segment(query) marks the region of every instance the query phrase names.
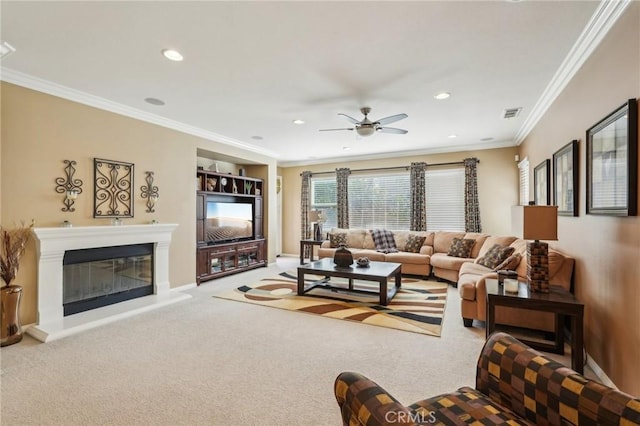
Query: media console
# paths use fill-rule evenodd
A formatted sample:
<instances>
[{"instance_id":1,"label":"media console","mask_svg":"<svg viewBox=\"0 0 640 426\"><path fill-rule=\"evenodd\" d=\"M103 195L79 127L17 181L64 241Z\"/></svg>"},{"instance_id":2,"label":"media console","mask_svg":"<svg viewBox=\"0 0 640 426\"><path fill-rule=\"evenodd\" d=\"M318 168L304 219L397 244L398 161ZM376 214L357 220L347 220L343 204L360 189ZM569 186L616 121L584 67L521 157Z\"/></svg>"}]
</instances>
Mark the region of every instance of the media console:
<instances>
[{"instance_id":1,"label":"media console","mask_svg":"<svg viewBox=\"0 0 640 426\"><path fill-rule=\"evenodd\" d=\"M199 286L202 282L251 269L266 266L266 244L263 233L263 208L262 197L263 181L260 179L202 170L197 170L196 177L196 236L197 240L196 271L196 281ZM251 217L247 217L247 209L220 209L220 205L251 206Z\"/></svg>"}]
</instances>

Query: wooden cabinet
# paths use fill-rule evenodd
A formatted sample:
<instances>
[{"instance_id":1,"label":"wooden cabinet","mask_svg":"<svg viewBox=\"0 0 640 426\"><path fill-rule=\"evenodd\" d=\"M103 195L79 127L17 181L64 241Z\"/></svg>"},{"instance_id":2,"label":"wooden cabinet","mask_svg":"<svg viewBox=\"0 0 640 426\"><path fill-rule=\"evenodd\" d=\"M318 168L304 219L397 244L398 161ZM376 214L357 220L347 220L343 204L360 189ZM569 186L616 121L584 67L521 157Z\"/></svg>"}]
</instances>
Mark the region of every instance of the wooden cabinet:
<instances>
[{"instance_id":1,"label":"wooden cabinet","mask_svg":"<svg viewBox=\"0 0 640 426\"><path fill-rule=\"evenodd\" d=\"M254 268L266 266L265 247L265 239L254 239L256 240L219 244L211 246L200 246L197 250L197 281L198 285L203 281L211 280L220 277Z\"/></svg>"},{"instance_id":2,"label":"wooden cabinet","mask_svg":"<svg viewBox=\"0 0 640 426\"><path fill-rule=\"evenodd\" d=\"M210 280L227 275L267 265L263 225L263 200L262 195L263 181L260 179L201 170L197 170L196 177L196 236L197 246L196 267L197 275L196 280L198 285L203 281ZM253 239L232 242L214 243L207 241L207 200L218 200L225 199L242 201L253 205Z\"/></svg>"}]
</instances>

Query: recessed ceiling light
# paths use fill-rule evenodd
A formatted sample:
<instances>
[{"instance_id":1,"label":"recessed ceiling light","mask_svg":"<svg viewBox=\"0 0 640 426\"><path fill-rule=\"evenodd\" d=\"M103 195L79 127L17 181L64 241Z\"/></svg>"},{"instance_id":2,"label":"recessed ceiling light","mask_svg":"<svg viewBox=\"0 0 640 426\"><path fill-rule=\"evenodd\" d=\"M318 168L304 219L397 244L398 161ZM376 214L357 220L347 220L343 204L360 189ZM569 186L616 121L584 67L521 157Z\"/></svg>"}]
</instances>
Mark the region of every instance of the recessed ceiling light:
<instances>
[{"instance_id":1,"label":"recessed ceiling light","mask_svg":"<svg viewBox=\"0 0 640 426\"><path fill-rule=\"evenodd\" d=\"M263 140L264 138L262 136L256 135L255 136L251 136L252 139L257 140Z\"/></svg>"},{"instance_id":2,"label":"recessed ceiling light","mask_svg":"<svg viewBox=\"0 0 640 426\"><path fill-rule=\"evenodd\" d=\"M148 97L150 98L145 98L144 101L150 104L157 106L161 106L165 105L165 102L159 99Z\"/></svg>"},{"instance_id":3,"label":"recessed ceiling light","mask_svg":"<svg viewBox=\"0 0 640 426\"><path fill-rule=\"evenodd\" d=\"M3 42L0 42L0 59L2 59L14 52L15 52L16 49L10 45L10 44L5 41L1 41Z\"/></svg>"},{"instance_id":4,"label":"recessed ceiling light","mask_svg":"<svg viewBox=\"0 0 640 426\"><path fill-rule=\"evenodd\" d=\"M300 119L297 119L293 120L293 123L297 125L301 125L305 123L305 121Z\"/></svg>"},{"instance_id":5,"label":"recessed ceiling light","mask_svg":"<svg viewBox=\"0 0 640 426\"><path fill-rule=\"evenodd\" d=\"M448 138L455 138L458 136L455 134L452 134L448 135Z\"/></svg>"},{"instance_id":6,"label":"recessed ceiling light","mask_svg":"<svg viewBox=\"0 0 640 426\"><path fill-rule=\"evenodd\" d=\"M352 148L347 146L343 146L342 149L345 151L351 150Z\"/></svg>"},{"instance_id":7,"label":"recessed ceiling light","mask_svg":"<svg viewBox=\"0 0 640 426\"><path fill-rule=\"evenodd\" d=\"M494 140L494 138L492 137L485 137L483 138L482 138L479 140L485 142Z\"/></svg>"},{"instance_id":8,"label":"recessed ceiling light","mask_svg":"<svg viewBox=\"0 0 640 426\"><path fill-rule=\"evenodd\" d=\"M172 49L164 49L163 51L162 49L162 54L168 59L174 61L181 61L183 60L183 56L177 51Z\"/></svg>"},{"instance_id":9,"label":"recessed ceiling light","mask_svg":"<svg viewBox=\"0 0 640 426\"><path fill-rule=\"evenodd\" d=\"M434 97L435 99L440 100L446 99L450 97L452 95L448 92L443 92L436 94Z\"/></svg>"}]
</instances>

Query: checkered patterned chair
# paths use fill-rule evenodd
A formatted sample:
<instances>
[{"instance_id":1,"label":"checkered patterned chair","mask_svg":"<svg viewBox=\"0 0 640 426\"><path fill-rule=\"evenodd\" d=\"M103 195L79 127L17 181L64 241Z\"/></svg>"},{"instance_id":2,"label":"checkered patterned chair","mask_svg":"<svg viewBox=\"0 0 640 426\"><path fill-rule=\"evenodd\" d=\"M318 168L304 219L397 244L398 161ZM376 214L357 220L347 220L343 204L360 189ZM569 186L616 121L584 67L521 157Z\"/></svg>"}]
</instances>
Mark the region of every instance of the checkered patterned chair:
<instances>
[{"instance_id":1,"label":"checkered patterned chair","mask_svg":"<svg viewBox=\"0 0 640 426\"><path fill-rule=\"evenodd\" d=\"M544 356L507 334L498 332L491 335L485 344L478 360L475 389L465 387L453 392L426 399L409 406L404 406L374 382L359 374L349 372L341 373L336 380L334 390L342 415L344 425L449 425L468 424L487 425L500 424L519 425L640 425L640 400L586 378L569 368Z\"/></svg>"}]
</instances>

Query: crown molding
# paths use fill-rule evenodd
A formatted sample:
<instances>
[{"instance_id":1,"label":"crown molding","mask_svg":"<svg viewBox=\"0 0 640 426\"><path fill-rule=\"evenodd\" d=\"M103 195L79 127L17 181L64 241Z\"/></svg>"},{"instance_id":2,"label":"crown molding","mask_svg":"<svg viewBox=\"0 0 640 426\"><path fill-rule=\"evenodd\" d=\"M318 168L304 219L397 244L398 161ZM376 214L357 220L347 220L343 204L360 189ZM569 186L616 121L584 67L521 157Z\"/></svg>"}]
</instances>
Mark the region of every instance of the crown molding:
<instances>
[{"instance_id":1,"label":"crown molding","mask_svg":"<svg viewBox=\"0 0 640 426\"><path fill-rule=\"evenodd\" d=\"M634 0L602 0L579 37L538 100L515 137L516 144L520 145L532 130L582 66L595 50L629 5Z\"/></svg>"},{"instance_id":2,"label":"crown molding","mask_svg":"<svg viewBox=\"0 0 640 426\"><path fill-rule=\"evenodd\" d=\"M0 80L75 102L135 119L213 141L270 157L275 158L280 156L275 152L236 140L219 134L163 117L118 103L93 95L61 85L4 67L2 67L0 73Z\"/></svg>"}]
</instances>

